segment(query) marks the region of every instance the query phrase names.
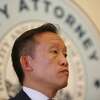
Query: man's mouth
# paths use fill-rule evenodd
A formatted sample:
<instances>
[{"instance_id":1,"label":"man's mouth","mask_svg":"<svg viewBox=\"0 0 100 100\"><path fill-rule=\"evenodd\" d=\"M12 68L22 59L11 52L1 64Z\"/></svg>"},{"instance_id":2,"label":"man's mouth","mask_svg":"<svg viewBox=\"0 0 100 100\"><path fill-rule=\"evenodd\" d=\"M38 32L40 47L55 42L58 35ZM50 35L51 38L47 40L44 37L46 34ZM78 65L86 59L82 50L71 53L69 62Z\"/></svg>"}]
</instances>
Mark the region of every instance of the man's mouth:
<instances>
[{"instance_id":1,"label":"man's mouth","mask_svg":"<svg viewBox=\"0 0 100 100\"><path fill-rule=\"evenodd\" d=\"M64 73L68 76L69 76L69 72L68 69L64 69L59 72Z\"/></svg>"}]
</instances>

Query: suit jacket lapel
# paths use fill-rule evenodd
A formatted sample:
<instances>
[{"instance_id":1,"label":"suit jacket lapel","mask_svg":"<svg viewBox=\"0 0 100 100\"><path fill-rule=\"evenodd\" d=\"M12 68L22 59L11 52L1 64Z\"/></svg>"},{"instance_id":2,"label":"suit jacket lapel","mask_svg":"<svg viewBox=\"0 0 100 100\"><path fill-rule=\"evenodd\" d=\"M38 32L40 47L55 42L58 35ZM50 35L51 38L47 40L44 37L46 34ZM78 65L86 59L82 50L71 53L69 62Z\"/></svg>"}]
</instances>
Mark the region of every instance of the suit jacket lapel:
<instances>
[{"instance_id":1,"label":"suit jacket lapel","mask_svg":"<svg viewBox=\"0 0 100 100\"><path fill-rule=\"evenodd\" d=\"M31 100L25 92L21 89L21 91L13 98L9 100Z\"/></svg>"}]
</instances>

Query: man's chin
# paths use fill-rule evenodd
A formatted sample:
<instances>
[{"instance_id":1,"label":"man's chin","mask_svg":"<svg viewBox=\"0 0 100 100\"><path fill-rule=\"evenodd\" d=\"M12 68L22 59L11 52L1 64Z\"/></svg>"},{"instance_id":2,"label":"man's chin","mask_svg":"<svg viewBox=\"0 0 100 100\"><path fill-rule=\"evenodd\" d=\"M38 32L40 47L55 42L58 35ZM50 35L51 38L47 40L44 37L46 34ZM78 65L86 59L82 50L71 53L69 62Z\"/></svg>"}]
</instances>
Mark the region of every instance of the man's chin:
<instances>
[{"instance_id":1,"label":"man's chin","mask_svg":"<svg viewBox=\"0 0 100 100\"><path fill-rule=\"evenodd\" d=\"M68 84L66 81L65 83L64 83L60 85L59 84L59 89L65 88Z\"/></svg>"},{"instance_id":2,"label":"man's chin","mask_svg":"<svg viewBox=\"0 0 100 100\"><path fill-rule=\"evenodd\" d=\"M62 87L63 88L65 88L68 84L69 83L65 83Z\"/></svg>"}]
</instances>

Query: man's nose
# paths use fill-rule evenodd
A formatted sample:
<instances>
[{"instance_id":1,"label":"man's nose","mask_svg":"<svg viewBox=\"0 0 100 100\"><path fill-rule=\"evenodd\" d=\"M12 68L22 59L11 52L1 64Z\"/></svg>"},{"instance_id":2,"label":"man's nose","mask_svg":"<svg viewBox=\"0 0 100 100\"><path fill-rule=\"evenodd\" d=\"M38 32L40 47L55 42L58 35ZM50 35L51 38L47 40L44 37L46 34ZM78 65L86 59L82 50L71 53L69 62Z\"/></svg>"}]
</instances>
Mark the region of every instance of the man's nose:
<instances>
[{"instance_id":1,"label":"man's nose","mask_svg":"<svg viewBox=\"0 0 100 100\"><path fill-rule=\"evenodd\" d=\"M66 57L62 54L61 55L59 59L61 60L59 61L61 66L69 67L68 66L68 62Z\"/></svg>"}]
</instances>

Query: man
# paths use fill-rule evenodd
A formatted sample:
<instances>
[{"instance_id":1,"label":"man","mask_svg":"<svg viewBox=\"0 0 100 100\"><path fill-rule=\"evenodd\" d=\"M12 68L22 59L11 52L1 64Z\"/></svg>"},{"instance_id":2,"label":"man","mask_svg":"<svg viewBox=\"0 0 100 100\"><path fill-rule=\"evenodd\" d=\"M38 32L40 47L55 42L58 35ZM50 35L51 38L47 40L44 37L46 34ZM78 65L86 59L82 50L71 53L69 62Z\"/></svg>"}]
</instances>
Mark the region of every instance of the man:
<instances>
[{"instance_id":1,"label":"man","mask_svg":"<svg viewBox=\"0 0 100 100\"><path fill-rule=\"evenodd\" d=\"M22 88L20 92L13 98L10 100L48 100L51 98L53 98L58 90L64 88L66 85L67 87L69 73L68 68L67 53L67 49L63 41L59 35L58 34L57 28L52 24L51 23L47 23L37 28L27 31L24 33L18 38L16 40L13 47L11 57L12 55L12 60L14 69L22 86Z\"/></svg>"}]
</instances>

